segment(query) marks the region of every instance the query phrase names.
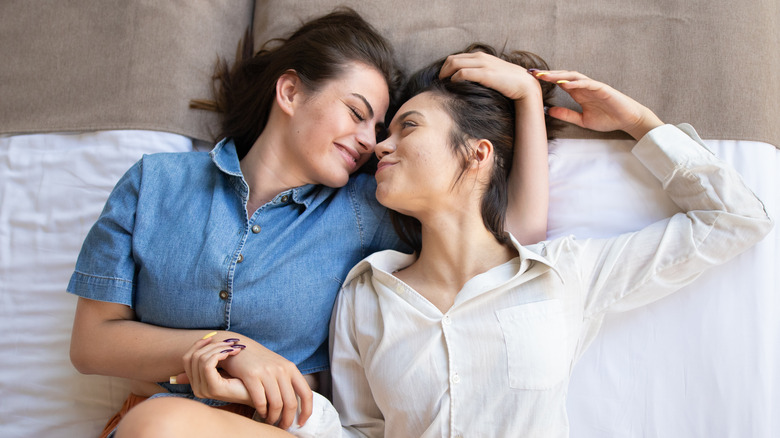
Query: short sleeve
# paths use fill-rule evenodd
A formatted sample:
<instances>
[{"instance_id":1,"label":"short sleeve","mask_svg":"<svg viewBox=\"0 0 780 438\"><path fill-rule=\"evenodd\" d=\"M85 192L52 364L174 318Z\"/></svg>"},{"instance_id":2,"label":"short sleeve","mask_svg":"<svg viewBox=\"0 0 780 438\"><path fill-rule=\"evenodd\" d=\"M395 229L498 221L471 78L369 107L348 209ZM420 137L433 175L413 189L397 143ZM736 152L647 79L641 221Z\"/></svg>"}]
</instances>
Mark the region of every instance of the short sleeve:
<instances>
[{"instance_id":1,"label":"short sleeve","mask_svg":"<svg viewBox=\"0 0 780 438\"><path fill-rule=\"evenodd\" d=\"M86 298L128 305L132 307L135 275L135 264L132 253L133 232L142 174L142 159L129 169L118 182L112 191L99 217L88 233L80 251L74 272L67 287L68 292Z\"/></svg>"}]
</instances>

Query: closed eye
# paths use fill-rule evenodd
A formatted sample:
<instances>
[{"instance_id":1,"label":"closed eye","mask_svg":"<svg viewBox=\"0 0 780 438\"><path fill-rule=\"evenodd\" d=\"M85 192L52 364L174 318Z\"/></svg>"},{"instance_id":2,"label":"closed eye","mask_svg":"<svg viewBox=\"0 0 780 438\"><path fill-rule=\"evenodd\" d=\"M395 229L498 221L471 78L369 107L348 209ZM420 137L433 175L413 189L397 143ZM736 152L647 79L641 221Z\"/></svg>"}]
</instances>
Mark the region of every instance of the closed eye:
<instances>
[{"instance_id":1,"label":"closed eye","mask_svg":"<svg viewBox=\"0 0 780 438\"><path fill-rule=\"evenodd\" d=\"M353 116L356 120L356 121L361 122L365 121L365 116L356 108L352 106L348 106Z\"/></svg>"}]
</instances>

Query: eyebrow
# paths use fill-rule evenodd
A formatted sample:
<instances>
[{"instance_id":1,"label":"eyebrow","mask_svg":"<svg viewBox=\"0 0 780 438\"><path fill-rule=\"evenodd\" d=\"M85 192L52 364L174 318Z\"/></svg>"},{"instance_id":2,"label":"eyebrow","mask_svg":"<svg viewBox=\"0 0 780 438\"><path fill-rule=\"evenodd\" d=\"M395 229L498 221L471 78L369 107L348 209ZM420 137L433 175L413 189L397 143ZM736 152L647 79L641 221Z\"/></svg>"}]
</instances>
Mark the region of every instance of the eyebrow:
<instances>
[{"instance_id":1,"label":"eyebrow","mask_svg":"<svg viewBox=\"0 0 780 438\"><path fill-rule=\"evenodd\" d=\"M374 112L372 107L368 100L362 95L358 93L352 93L352 95L358 98L363 101L363 102L366 106L368 111L369 119L373 119L374 115Z\"/></svg>"},{"instance_id":2,"label":"eyebrow","mask_svg":"<svg viewBox=\"0 0 780 438\"><path fill-rule=\"evenodd\" d=\"M411 110L406 112L405 112L398 116L398 120L400 121L405 119L412 115L416 115L420 117L425 118L423 114L420 112L415 110Z\"/></svg>"}]
</instances>

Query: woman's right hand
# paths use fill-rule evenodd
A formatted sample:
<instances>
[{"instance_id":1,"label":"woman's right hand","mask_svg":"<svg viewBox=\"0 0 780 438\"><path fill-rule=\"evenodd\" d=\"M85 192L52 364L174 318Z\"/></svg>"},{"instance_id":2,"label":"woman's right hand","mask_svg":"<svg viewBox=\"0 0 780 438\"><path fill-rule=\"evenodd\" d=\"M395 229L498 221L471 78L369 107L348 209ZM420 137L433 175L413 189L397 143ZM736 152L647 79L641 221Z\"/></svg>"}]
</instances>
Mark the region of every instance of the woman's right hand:
<instances>
[{"instance_id":1,"label":"woman's right hand","mask_svg":"<svg viewBox=\"0 0 780 438\"><path fill-rule=\"evenodd\" d=\"M610 131L621 130L626 132L638 141L649 131L663 123L651 110L626 95L603 83L593 80L582 74L574 71L536 71L535 75L538 79L555 83L572 97L582 108L582 113L561 107L550 107L547 113L553 117L576 125L585 128L598 131Z\"/></svg>"},{"instance_id":2,"label":"woman's right hand","mask_svg":"<svg viewBox=\"0 0 780 438\"><path fill-rule=\"evenodd\" d=\"M231 338L220 342L214 342L210 339L198 340L183 357L186 376L179 375L176 383L190 383L195 396L245 404L254 406L260 416L270 424L276 424L283 429L289 428L293 422L300 403L299 425L303 425L312 413L313 393L306 380L293 363L250 339Z\"/></svg>"}]
</instances>

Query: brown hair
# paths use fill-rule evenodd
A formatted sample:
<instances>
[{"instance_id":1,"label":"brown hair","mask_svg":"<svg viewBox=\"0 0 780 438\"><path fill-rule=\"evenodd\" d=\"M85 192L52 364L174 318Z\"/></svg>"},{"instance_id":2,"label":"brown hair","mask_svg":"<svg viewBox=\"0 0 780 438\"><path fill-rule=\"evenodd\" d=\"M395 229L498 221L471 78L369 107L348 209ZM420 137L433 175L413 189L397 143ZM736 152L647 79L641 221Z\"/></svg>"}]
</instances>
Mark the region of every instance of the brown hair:
<instances>
[{"instance_id":1,"label":"brown hair","mask_svg":"<svg viewBox=\"0 0 780 438\"><path fill-rule=\"evenodd\" d=\"M507 185L513 157L515 132L515 111L514 102L493 89L469 81L453 82L448 79L439 79L438 74L446 58L433 63L412 75L404 88L402 95L404 101L424 92L430 92L439 99L453 121L453 127L450 133L450 144L454 152L463 158L463 166L455 184L468 168L471 151L468 139L488 139L494 146L494 165L481 205L483 223L499 242L507 244L509 240L504 230L507 204ZM475 44L468 47L464 52L482 51L526 68L549 70L547 63L539 56L529 52L516 51L498 55L492 47L484 44ZM419 252L422 247L420 222L415 218L393 211L391 215L395 229L403 241ZM545 105L549 104L555 85L540 80ZM545 116L548 138L552 138L555 130L561 126L555 119Z\"/></svg>"},{"instance_id":2,"label":"brown hair","mask_svg":"<svg viewBox=\"0 0 780 438\"><path fill-rule=\"evenodd\" d=\"M401 77L394 60L391 45L374 28L352 9L340 8L328 14L305 23L287 39L271 39L254 55L251 35L247 34L239 47L235 62L230 68L224 58L218 61L213 78L215 99L211 101L205 100L193 100L190 107L221 112L221 125L217 139L230 138L234 140L239 159L244 157L266 126L274 98L277 79L288 70L294 70L308 90L317 91L327 81L337 78L351 62L359 62L377 69L384 77L391 92L391 101Z\"/></svg>"}]
</instances>

